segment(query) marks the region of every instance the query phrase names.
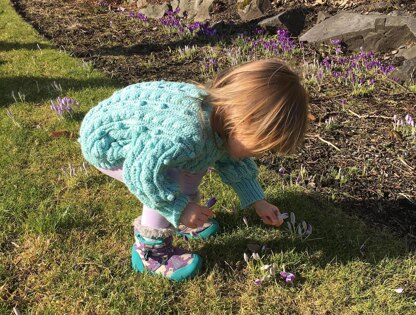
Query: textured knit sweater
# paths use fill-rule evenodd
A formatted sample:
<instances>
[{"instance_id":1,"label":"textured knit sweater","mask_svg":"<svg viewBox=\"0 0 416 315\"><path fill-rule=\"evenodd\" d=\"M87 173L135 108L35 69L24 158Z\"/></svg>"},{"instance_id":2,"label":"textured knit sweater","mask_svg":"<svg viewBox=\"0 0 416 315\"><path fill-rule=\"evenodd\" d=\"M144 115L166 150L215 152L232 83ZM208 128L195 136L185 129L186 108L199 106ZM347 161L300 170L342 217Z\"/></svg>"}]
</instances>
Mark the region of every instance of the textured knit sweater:
<instances>
[{"instance_id":1,"label":"textured knit sweater","mask_svg":"<svg viewBox=\"0 0 416 315\"><path fill-rule=\"evenodd\" d=\"M233 159L224 148L222 139L211 130L210 119L212 108L203 98L207 95L205 91L192 84L179 82L153 81L134 84L115 92L112 96L101 102L87 113L81 124L79 141L84 158L94 166L109 169L122 166L124 182L130 191L144 204L159 211L176 228L179 224L182 212L190 200L188 196L181 192L179 185L167 175L167 169L172 168L195 173L205 171L209 166L214 167L224 182L232 187L239 197L242 208L246 207L256 201L264 198L264 194L257 180L258 169L254 161L249 158L238 160ZM200 108L202 108L202 121Z\"/></svg>"}]
</instances>

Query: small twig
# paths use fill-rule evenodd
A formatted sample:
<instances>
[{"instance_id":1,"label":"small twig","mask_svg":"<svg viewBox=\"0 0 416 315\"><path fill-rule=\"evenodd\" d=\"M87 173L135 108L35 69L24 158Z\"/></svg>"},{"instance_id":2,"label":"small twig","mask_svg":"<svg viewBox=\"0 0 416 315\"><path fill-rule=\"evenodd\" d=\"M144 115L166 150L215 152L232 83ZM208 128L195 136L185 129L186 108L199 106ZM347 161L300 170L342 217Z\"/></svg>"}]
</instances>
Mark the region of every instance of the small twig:
<instances>
[{"instance_id":1,"label":"small twig","mask_svg":"<svg viewBox=\"0 0 416 315\"><path fill-rule=\"evenodd\" d=\"M413 93L415 93L411 91L411 90L404 86L393 80L387 76L379 75L380 76L384 79L385 79L390 82L393 83L401 88L407 92Z\"/></svg>"},{"instance_id":2,"label":"small twig","mask_svg":"<svg viewBox=\"0 0 416 315\"><path fill-rule=\"evenodd\" d=\"M381 118L391 120L393 120L393 118L391 117L380 115L360 115L349 109L347 110L354 115L359 118Z\"/></svg>"},{"instance_id":3,"label":"small twig","mask_svg":"<svg viewBox=\"0 0 416 315\"><path fill-rule=\"evenodd\" d=\"M359 118L363 118L364 117L356 113L349 109L347 110L354 115Z\"/></svg>"},{"instance_id":4,"label":"small twig","mask_svg":"<svg viewBox=\"0 0 416 315\"><path fill-rule=\"evenodd\" d=\"M15 315L20 315L20 311L18 310L16 306L14 308L13 306L13 311Z\"/></svg>"},{"instance_id":5,"label":"small twig","mask_svg":"<svg viewBox=\"0 0 416 315\"><path fill-rule=\"evenodd\" d=\"M227 264L234 273L235 271L233 267L232 269L232 267L228 262L224 260L225 264Z\"/></svg>"},{"instance_id":6,"label":"small twig","mask_svg":"<svg viewBox=\"0 0 416 315\"><path fill-rule=\"evenodd\" d=\"M359 250L361 254L361 255L365 256L364 252L365 246L365 245L370 238L367 238L364 242L360 247Z\"/></svg>"},{"instance_id":7,"label":"small twig","mask_svg":"<svg viewBox=\"0 0 416 315\"><path fill-rule=\"evenodd\" d=\"M409 195L402 193L398 193L398 195L400 195L407 199L408 201L414 205L416 205L416 201L412 200Z\"/></svg>"},{"instance_id":8,"label":"small twig","mask_svg":"<svg viewBox=\"0 0 416 315\"><path fill-rule=\"evenodd\" d=\"M399 156L397 157L399 161L400 161L413 172L414 170L414 168L409 165L402 157Z\"/></svg>"},{"instance_id":9,"label":"small twig","mask_svg":"<svg viewBox=\"0 0 416 315\"><path fill-rule=\"evenodd\" d=\"M394 164L390 164L394 167L395 167L406 174L407 175L413 175L413 173L404 169L403 168L398 166Z\"/></svg>"},{"instance_id":10,"label":"small twig","mask_svg":"<svg viewBox=\"0 0 416 315\"><path fill-rule=\"evenodd\" d=\"M416 239L416 236L410 233L406 234L411 237Z\"/></svg>"},{"instance_id":11,"label":"small twig","mask_svg":"<svg viewBox=\"0 0 416 315\"><path fill-rule=\"evenodd\" d=\"M14 124L20 128L22 128L22 126L16 121L14 116L12 112L8 109L6 109L6 113L8 117L12 120Z\"/></svg>"},{"instance_id":12,"label":"small twig","mask_svg":"<svg viewBox=\"0 0 416 315\"><path fill-rule=\"evenodd\" d=\"M342 151L339 148L330 142L321 138L319 135L311 135L317 138L323 142L331 146L337 150L338 151Z\"/></svg>"}]
</instances>

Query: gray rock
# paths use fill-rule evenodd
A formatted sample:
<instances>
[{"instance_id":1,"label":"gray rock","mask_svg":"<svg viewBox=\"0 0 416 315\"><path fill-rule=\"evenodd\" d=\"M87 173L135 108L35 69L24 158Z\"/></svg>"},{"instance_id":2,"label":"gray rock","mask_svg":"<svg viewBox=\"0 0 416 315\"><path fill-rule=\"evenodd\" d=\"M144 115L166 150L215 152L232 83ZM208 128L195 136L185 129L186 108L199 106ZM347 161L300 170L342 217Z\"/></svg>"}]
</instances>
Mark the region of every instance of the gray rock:
<instances>
[{"instance_id":1,"label":"gray rock","mask_svg":"<svg viewBox=\"0 0 416 315\"><path fill-rule=\"evenodd\" d=\"M163 16L165 12L171 9L172 10L179 8L180 10L178 15L182 17L186 14L187 16L195 21L202 21L207 20L211 18L210 14L210 10L214 0L175 0L165 1L161 4L152 4L148 3L148 0L138 0L137 3L140 12L152 18L159 18Z\"/></svg>"},{"instance_id":2,"label":"gray rock","mask_svg":"<svg viewBox=\"0 0 416 315\"><path fill-rule=\"evenodd\" d=\"M390 76L391 77L398 77L400 80L410 82L416 82L416 58L412 58L414 59L407 60L403 62L402 66L398 67Z\"/></svg>"},{"instance_id":3,"label":"gray rock","mask_svg":"<svg viewBox=\"0 0 416 315\"><path fill-rule=\"evenodd\" d=\"M331 17L332 15L330 13L323 11L319 11L317 15L317 24L318 24Z\"/></svg>"},{"instance_id":4,"label":"gray rock","mask_svg":"<svg viewBox=\"0 0 416 315\"><path fill-rule=\"evenodd\" d=\"M137 7L139 8L139 12L140 12L151 18L155 19L163 17L164 13L169 10L169 2L166 2L162 4L149 4L147 0L138 0L137 3Z\"/></svg>"},{"instance_id":5,"label":"gray rock","mask_svg":"<svg viewBox=\"0 0 416 315\"><path fill-rule=\"evenodd\" d=\"M395 10L391 12L387 15L394 16L402 16L406 15L406 12L403 10Z\"/></svg>"},{"instance_id":6,"label":"gray rock","mask_svg":"<svg viewBox=\"0 0 416 315\"><path fill-rule=\"evenodd\" d=\"M384 52L390 51L396 49L401 45L411 43L416 43L416 18L409 16L368 15L364 15L356 13L342 12L316 25L301 37L300 40L312 43L317 43L336 38L341 39L345 42L350 49L357 50L362 47L366 50L372 50Z\"/></svg>"},{"instance_id":7,"label":"gray rock","mask_svg":"<svg viewBox=\"0 0 416 315\"><path fill-rule=\"evenodd\" d=\"M263 17L264 16L266 11L271 8L271 5L270 0L238 0L237 3L237 12L242 20L244 21L248 21Z\"/></svg>"},{"instance_id":8,"label":"gray rock","mask_svg":"<svg viewBox=\"0 0 416 315\"><path fill-rule=\"evenodd\" d=\"M203 21L211 18L210 14L212 3L213 5L214 0L196 0L195 2L195 6L194 6L196 14L193 18L196 21ZM188 0L181 0L181 2L186 1Z\"/></svg>"},{"instance_id":9,"label":"gray rock","mask_svg":"<svg viewBox=\"0 0 416 315\"><path fill-rule=\"evenodd\" d=\"M412 46L404 49L400 49L397 55L399 57L401 56L408 60L416 58L416 45L414 45Z\"/></svg>"},{"instance_id":10,"label":"gray rock","mask_svg":"<svg viewBox=\"0 0 416 315\"><path fill-rule=\"evenodd\" d=\"M274 17L268 18L258 23L259 26L265 29L268 29L272 31L276 31L276 28L283 27L289 30L290 33L297 36L301 33L304 27L305 23L305 15L302 9L293 9L280 13Z\"/></svg>"},{"instance_id":11,"label":"gray rock","mask_svg":"<svg viewBox=\"0 0 416 315\"><path fill-rule=\"evenodd\" d=\"M203 21L211 19L210 10L214 0L176 0L178 3L177 7L181 8L179 14L181 17L186 12L187 16L195 21Z\"/></svg>"}]
</instances>

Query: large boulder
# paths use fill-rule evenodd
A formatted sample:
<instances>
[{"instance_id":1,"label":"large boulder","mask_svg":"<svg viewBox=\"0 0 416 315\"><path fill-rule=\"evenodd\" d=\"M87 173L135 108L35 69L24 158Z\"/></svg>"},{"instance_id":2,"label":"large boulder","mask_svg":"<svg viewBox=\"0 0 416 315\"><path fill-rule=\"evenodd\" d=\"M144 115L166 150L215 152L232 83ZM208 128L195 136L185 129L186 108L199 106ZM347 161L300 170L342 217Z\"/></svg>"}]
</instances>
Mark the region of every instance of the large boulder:
<instances>
[{"instance_id":1,"label":"large boulder","mask_svg":"<svg viewBox=\"0 0 416 315\"><path fill-rule=\"evenodd\" d=\"M393 16L378 14L364 15L356 13L342 12L316 25L303 35L299 40L311 43L317 43L327 41L331 39L342 39L351 50L358 50L361 46L365 50L370 50L383 52L387 52L396 49L402 45L416 43L416 18L411 16Z\"/></svg>"},{"instance_id":2,"label":"large boulder","mask_svg":"<svg viewBox=\"0 0 416 315\"><path fill-rule=\"evenodd\" d=\"M139 12L144 14L149 17L155 19L163 17L166 11L170 10L171 6L171 5L170 1L158 1L154 2L156 1L142 0L137 0L137 6L139 10Z\"/></svg>"},{"instance_id":3,"label":"large boulder","mask_svg":"<svg viewBox=\"0 0 416 315\"><path fill-rule=\"evenodd\" d=\"M248 21L257 19L263 17L267 11L271 8L271 4L270 0L238 0L237 3L237 12L240 17L243 21Z\"/></svg>"},{"instance_id":4,"label":"large boulder","mask_svg":"<svg viewBox=\"0 0 416 315\"><path fill-rule=\"evenodd\" d=\"M284 11L273 17L265 19L258 23L259 26L265 29L270 29L274 31L278 28L282 27L287 29L292 35L297 36L301 33L304 27L305 23L305 12L301 9L291 9L293 10Z\"/></svg>"},{"instance_id":5,"label":"large boulder","mask_svg":"<svg viewBox=\"0 0 416 315\"><path fill-rule=\"evenodd\" d=\"M215 0L167 0L169 1L161 0L160 1L154 0L138 0L137 3L140 12L151 18L161 18L167 10L175 10L179 7L179 16L184 16L185 13L189 18L195 21L202 21L207 20L211 18L210 14L213 4Z\"/></svg>"},{"instance_id":6,"label":"large boulder","mask_svg":"<svg viewBox=\"0 0 416 315\"><path fill-rule=\"evenodd\" d=\"M178 0L178 6L180 10L179 15L184 16L182 15L186 13L188 17L196 21L202 21L207 20L211 18L210 14L211 12L212 6L215 0Z\"/></svg>"},{"instance_id":7,"label":"large boulder","mask_svg":"<svg viewBox=\"0 0 416 315\"><path fill-rule=\"evenodd\" d=\"M316 25L303 35L299 40L311 43L318 43L327 41L331 39L340 39L352 50L357 50L361 48L367 51L376 51L384 53L395 51L399 57L404 59L403 64L394 71L390 76L399 78L403 81L415 81L416 77L416 17L401 15L390 15L376 14L364 15L356 13L342 12L332 17L327 19Z\"/></svg>"},{"instance_id":8,"label":"large boulder","mask_svg":"<svg viewBox=\"0 0 416 315\"><path fill-rule=\"evenodd\" d=\"M416 82L416 58L411 58L413 59L405 60L403 63L400 67L396 68L394 72L391 75L391 77L395 77L400 79L402 81L412 82Z\"/></svg>"}]
</instances>

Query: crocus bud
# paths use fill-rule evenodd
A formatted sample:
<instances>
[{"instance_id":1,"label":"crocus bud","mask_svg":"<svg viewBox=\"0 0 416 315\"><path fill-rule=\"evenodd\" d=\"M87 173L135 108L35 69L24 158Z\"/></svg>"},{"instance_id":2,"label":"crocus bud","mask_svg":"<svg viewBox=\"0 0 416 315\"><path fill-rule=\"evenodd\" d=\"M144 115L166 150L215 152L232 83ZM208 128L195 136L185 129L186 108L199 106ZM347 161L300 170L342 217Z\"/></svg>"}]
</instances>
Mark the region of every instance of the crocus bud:
<instances>
[{"instance_id":1,"label":"crocus bud","mask_svg":"<svg viewBox=\"0 0 416 315\"><path fill-rule=\"evenodd\" d=\"M246 263L249 263L249 258L247 254L245 252L243 256Z\"/></svg>"},{"instance_id":2,"label":"crocus bud","mask_svg":"<svg viewBox=\"0 0 416 315\"><path fill-rule=\"evenodd\" d=\"M209 209L210 208L215 205L215 204L217 201L215 197L213 197L209 199L206 205Z\"/></svg>"},{"instance_id":3,"label":"crocus bud","mask_svg":"<svg viewBox=\"0 0 416 315\"><path fill-rule=\"evenodd\" d=\"M248 221L246 217L243 217L243 221L246 226L248 227Z\"/></svg>"}]
</instances>

